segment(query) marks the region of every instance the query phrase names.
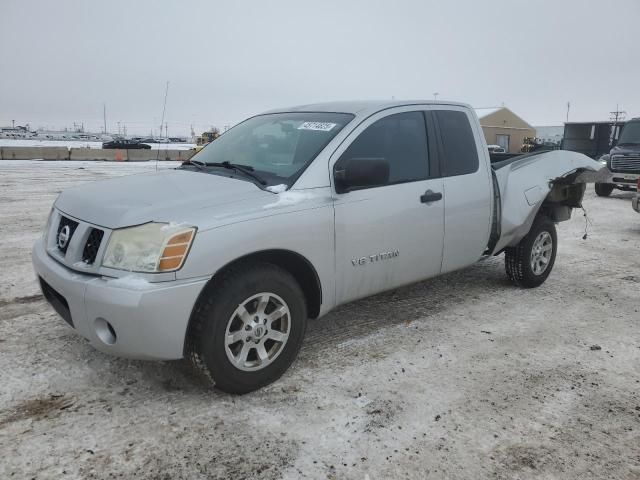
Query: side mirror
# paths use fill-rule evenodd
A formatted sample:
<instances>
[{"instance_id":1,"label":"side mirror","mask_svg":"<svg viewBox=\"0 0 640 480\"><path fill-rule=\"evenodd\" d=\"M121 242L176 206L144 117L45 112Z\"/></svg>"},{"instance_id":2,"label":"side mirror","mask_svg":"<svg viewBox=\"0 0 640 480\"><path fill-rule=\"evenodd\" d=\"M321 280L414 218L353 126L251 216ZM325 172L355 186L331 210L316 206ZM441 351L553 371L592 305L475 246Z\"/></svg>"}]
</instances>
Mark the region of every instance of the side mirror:
<instances>
[{"instance_id":1,"label":"side mirror","mask_svg":"<svg viewBox=\"0 0 640 480\"><path fill-rule=\"evenodd\" d=\"M388 182L390 166L388 161L383 158L349 158L345 159L340 159L334 166L334 180L337 193L345 193L351 190L366 187L371 187L383 185Z\"/></svg>"}]
</instances>

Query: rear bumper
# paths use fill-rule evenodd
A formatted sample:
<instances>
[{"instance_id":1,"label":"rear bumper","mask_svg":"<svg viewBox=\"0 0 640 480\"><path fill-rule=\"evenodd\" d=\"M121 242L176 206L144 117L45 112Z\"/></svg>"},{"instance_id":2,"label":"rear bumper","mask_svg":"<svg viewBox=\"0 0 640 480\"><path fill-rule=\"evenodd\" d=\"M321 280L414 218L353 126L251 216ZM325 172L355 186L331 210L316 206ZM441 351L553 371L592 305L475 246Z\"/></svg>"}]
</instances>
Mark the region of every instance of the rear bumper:
<instances>
[{"instance_id":1,"label":"rear bumper","mask_svg":"<svg viewBox=\"0 0 640 480\"><path fill-rule=\"evenodd\" d=\"M640 213L640 194L636 195L632 198L632 207L636 212Z\"/></svg>"},{"instance_id":2,"label":"rear bumper","mask_svg":"<svg viewBox=\"0 0 640 480\"><path fill-rule=\"evenodd\" d=\"M167 360L182 358L186 331L193 306L209 278L154 283L144 282L118 282L98 276L82 274L63 266L46 253L42 240L37 240L32 253L33 266L39 278L44 295L56 310L81 336L85 338L97 349L106 353L129 358Z\"/></svg>"}]
</instances>

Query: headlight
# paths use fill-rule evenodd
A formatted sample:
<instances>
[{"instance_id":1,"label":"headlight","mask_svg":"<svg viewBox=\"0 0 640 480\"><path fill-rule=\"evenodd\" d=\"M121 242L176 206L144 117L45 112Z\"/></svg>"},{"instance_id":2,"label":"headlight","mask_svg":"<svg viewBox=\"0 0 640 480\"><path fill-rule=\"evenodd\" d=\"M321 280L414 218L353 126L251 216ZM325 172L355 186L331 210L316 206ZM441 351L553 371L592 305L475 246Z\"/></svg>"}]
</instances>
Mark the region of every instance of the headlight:
<instances>
[{"instance_id":1,"label":"headlight","mask_svg":"<svg viewBox=\"0 0 640 480\"><path fill-rule=\"evenodd\" d=\"M138 226L114 230L110 237L102 264L104 267L137 272L167 272L177 270L183 265L196 232L196 228L180 225L161 223L148 223Z\"/></svg>"}]
</instances>

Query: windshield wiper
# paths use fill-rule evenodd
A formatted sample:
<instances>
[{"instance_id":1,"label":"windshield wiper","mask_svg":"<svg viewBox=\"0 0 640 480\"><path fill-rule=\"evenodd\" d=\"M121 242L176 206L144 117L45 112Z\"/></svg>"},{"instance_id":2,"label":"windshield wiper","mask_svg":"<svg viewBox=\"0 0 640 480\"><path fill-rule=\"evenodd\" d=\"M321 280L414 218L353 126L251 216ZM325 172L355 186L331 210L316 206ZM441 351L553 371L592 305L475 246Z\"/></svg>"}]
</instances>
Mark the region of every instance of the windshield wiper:
<instances>
[{"instance_id":1,"label":"windshield wiper","mask_svg":"<svg viewBox=\"0 0 640 480\"><path fill-rule=\"evenodd\" d=\"M200 161L196 160L187 160L181 164L181 167L188 166L194 166L199 170L204 171L206 166L206 164Z\"/></svg>"},{"instance_id":2,"label":"windshield wiper","mask_svg":"<svg viewBox=\"0 0 640 480\"><path fill-rule=\"evenodd\" d=\"M242 165L228 162L228 161L217 163L209 163L203 164L207 166L220 167L233 170L240 172L249 177L257 181L261 185L266 185L267 182L254 172L254 168L250 166L246 165Z\"/></svg>"}]
</instances>

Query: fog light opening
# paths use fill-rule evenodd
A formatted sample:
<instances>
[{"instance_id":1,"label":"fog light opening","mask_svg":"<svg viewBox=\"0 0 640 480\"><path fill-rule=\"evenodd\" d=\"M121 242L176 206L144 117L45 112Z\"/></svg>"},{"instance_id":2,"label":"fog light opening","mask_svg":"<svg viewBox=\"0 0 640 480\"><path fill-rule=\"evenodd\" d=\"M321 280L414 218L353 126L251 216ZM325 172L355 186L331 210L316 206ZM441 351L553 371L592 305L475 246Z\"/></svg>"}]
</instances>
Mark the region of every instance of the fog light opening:
<instances>
[{"instance_id":1,"label":"fog light opening","mask_svg":"<svg viewBox=\"0 0 640 480\"><path fill-rule=\"evenodd\" d=\"M104 344L112 345L116 343L117 337L115 330L111 324L103 318L99 317L95 319L95 330L98 337Z\"/></svg>"}]
</instances>

